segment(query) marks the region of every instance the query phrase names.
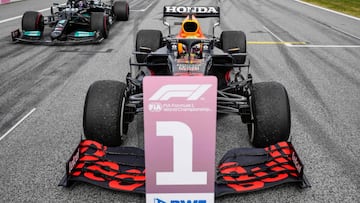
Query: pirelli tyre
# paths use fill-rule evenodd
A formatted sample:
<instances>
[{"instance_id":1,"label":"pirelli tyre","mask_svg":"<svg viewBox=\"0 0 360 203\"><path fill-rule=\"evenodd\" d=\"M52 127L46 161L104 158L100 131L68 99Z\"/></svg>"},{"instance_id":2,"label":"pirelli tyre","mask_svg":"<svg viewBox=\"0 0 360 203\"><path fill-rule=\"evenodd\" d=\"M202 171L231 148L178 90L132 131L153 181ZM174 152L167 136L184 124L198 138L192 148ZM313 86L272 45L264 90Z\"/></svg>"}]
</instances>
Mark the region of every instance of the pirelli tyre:
<instances>
[{"instance_id":1,"label":"pirelli tyre","mask_svg":"<svg viewBox=\"0 0 360 203\"><path fill-rule=\"evenodd\" d=\"M277 82L263 82L253 84L251 88L250 105L251 115L253 120L251 124L248 124L248 130L250 138L250 142L256 147L265 147L276 143L282 141L287 141L289 137L290 133L291 121L290 108L288 96L287 92L284 86Z\"/></svg>"},{"instance_id":2,"label":"pirelli tyre","mask_svg":"<svg viewBox=\"0 0 360 203\"><path fill-rule=\"evenodd\" d=\"M22 17L22 30L25 31L40 31L42 34L44 30L44 18L42 14L38 12L34 11L28 11L24 13Z\"/></svg>"},{"instance_id":3,"label":"pirelli tyre","mask_svg":"<svg viewBox=\"0 0 360 203\"><path fill-rule=\"evenodd\" d=\"M161 47L162 43L162 38L163 36L161 31L157 30L139 30L136 37L136 43L135 48L137 52L143 51L145 51L141 49L147 49L147 51L155 51ZM139 63L144 63L147 56L146 54L136 54L136 58Z\"/></svg>"},{"instance_id":4,"label":"pirelli tyre","mask_svg":"<svg viewBox=\"0 0 360 203\"><path fill-rule=\"evenodd\" d=\"M127 21L129 18L129 4L125 1L114 1L112 9L117 21Z\"/></svg>"},{"instance_id":5,"label":"pirelli tyre","mask_svg":"<svg viewBox=\"0 0 360 203\"><path fill-rule=\"evenodd\" d=\"M91 30L94 31L96 31L100 33L102 37L106 39L108 37L109 33L109 28L108 17L106 14L105 16L103 12L93 12L91 13L90 22Z\"/></svg>"},{"instance_id":6,"label":"pirelli tyre","mask_svg":"<svg viewBox=\"0 0 360 203\"><path fill-rule=\"evenodd\" d=\"M126 99L126 86L123 82L108 80L94 82L89 88L85 100L83 119L83 126L85 137L88 139L97 141L107 146L119 146L122 142L123 135L127 133L128 129L128 124L125 120L124 112Z\"/></svg>"},{"instance_id":7,"label":"pirelli tyre","mask_svg":"<svg viewBox=\"0 0 360 203\"><path fill-rule=\"evenodd\" d=\"M223 31L220 36L220 46L223 51L227 53L235 53L245 54L247 51L247 45L246 36L244 32L240 31ZM246 60L246 56L244 55L235 55L233 56L235 64L244 64Z\"/></svg>"}]
</instances>

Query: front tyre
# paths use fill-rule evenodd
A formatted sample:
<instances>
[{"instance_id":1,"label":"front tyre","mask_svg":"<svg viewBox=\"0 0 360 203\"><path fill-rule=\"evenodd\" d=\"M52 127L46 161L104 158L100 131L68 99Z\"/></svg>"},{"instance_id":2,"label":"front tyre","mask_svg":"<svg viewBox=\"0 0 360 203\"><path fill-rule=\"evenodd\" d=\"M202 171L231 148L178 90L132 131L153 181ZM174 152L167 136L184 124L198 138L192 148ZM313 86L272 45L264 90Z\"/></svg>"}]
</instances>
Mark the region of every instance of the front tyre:
<instances>
[{"instance_id":1,"label":"front tyre","mask_svg":"<svg viewBox=\"0 0 360 203\"><path fill-rule=\"evenodd\" d=\"M103 12L92 12L91 15L90 23L91 25L91 29L92 31L96 31L100 33L102 37L106 39L108 37L109 33L109 28L108 17L106 14L105 16Z\"/></svg>"},{"instance_id":2,"label":"front tyre","mask_svg":"<svg viewBox=\"0 0 360 203\"><path fill-rule=\"evenodd\" d=\"M126 99L126 86L124 83L117 81L105 80L95 82L90 86L86 96L83 117L83 126L85 137L88 139L97 141L107 146L119 146L122 142L123 135L127 133L128 128L128 124L125 120L124 112Z\"/></svg>"},{"instance_id":3,"label":"front tyre","mask_svg":"<svg viewBox=\"0 0 360 203\"><path fill-rule=\"evenodd\" d=\"M250 138L250 142L256 147L265 147L276 143L282 141L287 141L289 137L290 133L291 121L290 108L288 96L287 92L284 86L279 83L275 82L263 82L261 83L255 83L251 88L250 105L251 113L253 120L252 124L248 124L248 130Z\"/></svg>"},{"instance_id":4,"label":"front tyre","mask_svg":"<svg viewBox=\"0 0 360 203\"><path fill-rule=\"evenodd\" d=\"M127 21L129 18L129 4L127 2L123 1L115 1L113 5L113 12L116 17L116 20L119 21Z\"/></svg>"},{"instance_id":5,"label":"front tyre","mask_svg":"<svg viewBox=\"0 0 360 203\"><path fill-rule=\"evenodd\" d=\"M34 11L28 11L24 13L22 17L22 30L25 31L40 31L42 34L44 30L44 18L42 14L38 12Z\"/></svg>"}]
</instances>

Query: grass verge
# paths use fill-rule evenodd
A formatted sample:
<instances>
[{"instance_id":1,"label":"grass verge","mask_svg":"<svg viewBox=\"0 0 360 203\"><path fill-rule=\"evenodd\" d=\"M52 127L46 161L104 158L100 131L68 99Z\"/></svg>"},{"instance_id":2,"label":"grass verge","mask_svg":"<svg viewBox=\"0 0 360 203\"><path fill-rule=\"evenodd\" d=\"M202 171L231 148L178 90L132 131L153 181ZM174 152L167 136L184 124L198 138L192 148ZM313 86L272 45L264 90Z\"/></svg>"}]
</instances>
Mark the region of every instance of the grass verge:
<instances>
[{"instance_id":1,"label":"grass verge","mask_svg":"<svg viewBox=\"0 0 360 203\"><path fill-rule=\"evenodd\" d=\"M330 9L337 11L354 16L359 17L360 17L360 0L302 0L305 2L311 3L317 5Z\"/></svg>"}]
</instances>

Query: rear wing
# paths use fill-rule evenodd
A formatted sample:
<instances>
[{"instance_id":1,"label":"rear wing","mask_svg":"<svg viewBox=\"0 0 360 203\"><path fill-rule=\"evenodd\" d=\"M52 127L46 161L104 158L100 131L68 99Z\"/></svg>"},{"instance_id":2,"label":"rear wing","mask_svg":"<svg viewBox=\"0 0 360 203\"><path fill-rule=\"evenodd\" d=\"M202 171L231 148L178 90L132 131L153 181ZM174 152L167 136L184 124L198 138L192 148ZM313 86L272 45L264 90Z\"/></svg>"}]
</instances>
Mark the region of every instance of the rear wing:
<instances>
[{"instance_id":1,"label":"rear wing","mask_svg":"<svg viewBox=\"0 0 360 203\"><path fill-rule=\"evenodd\" d=\"M171 17L184 18L188 16L189 15L193 15L197 18L218 18L218 20L213 26L213 37L215 32L215 27L216 27L221 24L220 23L220 7L216 6L180 6L171 5L167 6L164 6L163 11L163 24L167 26L169 29L169 35L171 35L171 32L170 25L166 20L167 17Z\"/></svg>"},{"instance_id":2,"label":"rear wing","mask_svg":"<svg viewBox=\"0 0 360 203\"><path fill-rule=\"evenodd\" d=\"M220 18L220 7L214 6L164 6L163 17L185 17L188 15L193 15L198 18L200 18L215 17Z\"/></svg>"}]
</instances>

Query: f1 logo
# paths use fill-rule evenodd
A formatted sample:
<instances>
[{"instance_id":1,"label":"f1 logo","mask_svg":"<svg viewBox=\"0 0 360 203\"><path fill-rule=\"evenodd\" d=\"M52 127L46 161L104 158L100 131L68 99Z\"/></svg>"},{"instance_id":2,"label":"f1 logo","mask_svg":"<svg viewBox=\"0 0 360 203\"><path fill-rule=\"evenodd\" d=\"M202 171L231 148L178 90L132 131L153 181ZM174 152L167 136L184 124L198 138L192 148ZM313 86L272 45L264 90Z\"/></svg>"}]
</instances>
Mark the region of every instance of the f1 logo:
<instances>
[{"instance_id":1,"label":"f1 logo","mask_svg":"<svg viewBox=\"0 0 360 203\"><path fill-rule=\"evenodd\" d=\"M166 101L172 98L177 97L182 97L187 99L185 100L198 100L211 86L211 84L204 84L200 85L198 84L177 84L175 85L165 85L160 88L149 100L152 101Z\"/></svg>"}]
</instances>

